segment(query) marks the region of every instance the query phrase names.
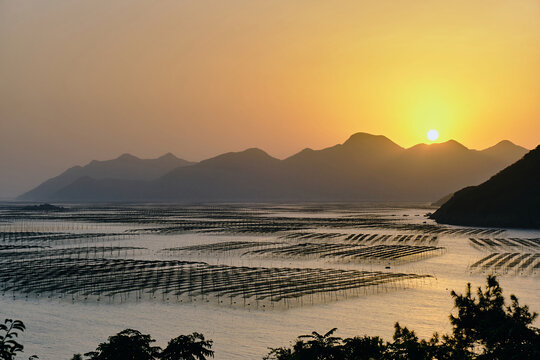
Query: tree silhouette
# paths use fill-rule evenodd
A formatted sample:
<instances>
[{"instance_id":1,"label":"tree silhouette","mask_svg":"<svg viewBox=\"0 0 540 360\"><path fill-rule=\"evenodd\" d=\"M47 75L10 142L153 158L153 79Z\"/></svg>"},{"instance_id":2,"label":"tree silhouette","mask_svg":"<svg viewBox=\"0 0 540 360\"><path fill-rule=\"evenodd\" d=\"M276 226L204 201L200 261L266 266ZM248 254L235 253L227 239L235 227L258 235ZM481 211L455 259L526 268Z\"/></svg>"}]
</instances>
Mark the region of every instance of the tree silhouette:
<instances>
[{"instance_id":1,"label":"tree silhouette","mask_svg":"<svg viewBox=\"0 0 540 360\"><path fill-rule=\"evenodd\" d=\"M292 350L283 348L271 349L271 352L264 359L270 359L285 360L289 359L308 360L337 360L343 358L342 354L341 343L342 339L339 337L332 336L337 329L338 328L334 328L322 335L315 331L314 331L309 335L303 335L299 336Z\"/></svg>"},{"instance_id":2,"label":"tree silhouette","mask_svg":"<svg viewBox=\"0 0 540 360\"><path fill-rule=\"evenodd\" d=\"M0 333L0 359L7 360L14 359L17 353L23 351L23 345L16 341L16 338L18 338L19 332L24 332L25 326L22 321L18 320L5 319L4 323L0 325L0 330L3 334Z\"/></svg>"},{"instance_id":3,"label":"tree silhouette","mask_svg":"<svg viewBox=\"0 0 540 360\"><path fill-rule=\"evenodd\" d=\"M3 324L0 324L0 360L12 360L16 358L17 353L22 352L24 347L16 339L20 333L24 332L26 328L23 322L19 320L5 319ZM35 355L32 355L28 360L36 360L39 358Z\"/></svg>"},{"instance_id":4,"label":"tree silhouette","mask_svg":"<svg viewBox=\"0 0 540 360\"><path fill-rule=\"evenodd\" d=\"M381 338L376 336L374 337L365 336L361 337L357 336L358 337L344 339L343 354L345 359L366 360L374 360L383 359L386 350L386 346Z\"/></svg>"},{"instance_id":5,"label":"tree silhouette","mask_svg":"<svg viewBox=\"0 0 540 360\"><path fill-rule=\"evenodd\" d=\"M160 359L165 360L204 360L208 357L214 357L214 351L210 350L214 341L210 340L206 340L202 334L195 332L189 335L182 335L170 340L167 346L160 355Z\"/></svg>"},{"instance_id":6,"label":"tree silhouette","mask_svg":"<svg viewBox=\"0 0 540 360\"><path fill-rule=\"evenodd\" d=\"M339 345L342 339L339 337L332 336L338 328L334 328L322 335L317 332L313 331L310 335L303 335L298 338L301 339L309 339L306 343L306 349L311 355L311 359L337 359L340 353Z\"/></svg>"},{"instance_id":7,"label":"tree silhouette","mask_svg":"<svg viewBox=\"0 0 540 360\"><path fill-rule=\"evenodd\" d=\"M447 337L446 341L455 349L456 354L472 356L478 353L477 359L540 359L540 330L531 326L538 314L530 312L528 306L520 306L517 297L513 295L510 296L511 302L510 306L506 306L501 287L494 276L488 276L484 292L480 286L477 290L477 298L473 297L470 282L467 286L465 294L459 295L453 290L451 294L458 312L456 316L450 315L450 321L452 325L452 335Z\"/></svg>"},{"instance_id":8,"label":"tree silhouette","mask_svg":"<svg viewBox=\"0 0 540 360\"><path fill-rule=\"evenodd\" d=\"M153 360L159 356L160 348L152 346L150 344L156 341L149 335L142 335L139 331L131 329L126 329L113 336L109 337L108 342L101 343L95 351L84 354L91 360Z\"/></svg>"},{"instance_id":9,"label":"tree silhouette","mask_svg":"<svg viewBox=\"0 0 540 360\"><path fill-rule=\"evenodd\" d=\"M397 322L394 327L395 331L393 338L394 342L389 344L388 345L388 353L392 359L415 360L421 360L428 359L428 350L425 342L419 340L414 331L412 331L405 327L402 328Z\"/></svg>"}]
</instances>

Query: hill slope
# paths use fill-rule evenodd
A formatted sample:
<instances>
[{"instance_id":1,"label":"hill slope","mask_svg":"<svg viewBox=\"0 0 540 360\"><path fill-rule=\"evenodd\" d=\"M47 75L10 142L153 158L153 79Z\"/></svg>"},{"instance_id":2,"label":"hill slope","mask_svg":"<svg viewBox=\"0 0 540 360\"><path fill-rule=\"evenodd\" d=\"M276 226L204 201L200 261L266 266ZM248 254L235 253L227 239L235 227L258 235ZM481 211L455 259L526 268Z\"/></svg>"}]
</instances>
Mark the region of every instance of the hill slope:
<instances>
[{"instance_id":1,"label":"hill slope","mask_svg":"<svg viewBox=\"0 0 540 360\"><path fill-rule=\"evenodd\" d=\"M487 181L479 185L465 188L455 193L453 197L440 207L431 217L437 221L442 223L463 225L480 226L540 228L540 146L525 155L522 159L498 173Z\"/></svg>"}]
</instances>

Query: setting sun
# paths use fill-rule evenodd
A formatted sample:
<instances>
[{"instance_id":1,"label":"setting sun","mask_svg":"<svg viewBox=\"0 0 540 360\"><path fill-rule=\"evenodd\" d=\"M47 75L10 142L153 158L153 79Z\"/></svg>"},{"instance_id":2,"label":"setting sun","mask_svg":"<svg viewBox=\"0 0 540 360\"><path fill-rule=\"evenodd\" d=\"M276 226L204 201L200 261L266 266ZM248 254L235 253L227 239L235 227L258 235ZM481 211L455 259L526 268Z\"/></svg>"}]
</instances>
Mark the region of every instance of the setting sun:
<instances>
[{"instance_id":1,"label":"setting sun","mask_svg":"<svg viewBox=\"0 0 540 360\"><path fill-rule=\"evenodd\" d=\"M438 131L433 129L432 129L427 132L427 137L430 141L434 141L438 139L439 135Z\"/></svg>"}]
</instances>

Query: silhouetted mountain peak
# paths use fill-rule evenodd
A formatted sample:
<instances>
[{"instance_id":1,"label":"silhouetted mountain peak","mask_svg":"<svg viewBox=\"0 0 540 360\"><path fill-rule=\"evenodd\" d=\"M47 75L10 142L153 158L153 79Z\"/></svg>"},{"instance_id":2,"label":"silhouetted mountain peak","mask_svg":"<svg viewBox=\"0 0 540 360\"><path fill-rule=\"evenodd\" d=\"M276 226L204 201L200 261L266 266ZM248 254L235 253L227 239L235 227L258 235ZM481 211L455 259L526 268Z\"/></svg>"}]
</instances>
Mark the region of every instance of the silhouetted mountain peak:
<instances>
[{"instance_id":1,"label":"silhouetted mountain peak","mask_svg":"<svg viewBox=\"0 0 540 360\"><path fill-rule=\"evenodd\" d=\"M462 144L455 140L452 139L445 142L438 144L441 146L447 147L450 148L454 148L459 149L468 150L468 148ZM436 145L435 143L434 145Z\"/></svg>"},{"instance_id":2,"label":"silhouetted mountain peak","mask_svg":"<svg viewBox=\"0 0 540 360\"><path fill-rule=\"evenodd\" d=\"M295 155L306 154L310 154L316 151L311 148L305 148L298 153Z\"/></svg>"},{"instance_id":3,"label":"silhouetted mountain peak","mask_svg":"<svg viewBox=\"0 0 540 360\"><path fill-rule=\"evenodd\" d=\"M503 140L490 147L483 150L481 151L485 152L506 151L510 151L515 150L527 152L529 150L525 148L515 144L512 142L508 140Z\"/></svg>"},{"instance_id":4,"label":"silhouetted mountain peak","mask_svg":"<svg viewBox=\"0 0 540 360\"><path fill-rule=\"evenodd\" d=\"M465 151L469 150L468 148L455 140L450 140L441 143L437 143L427 144L423 143L415 145L408 149L408 151Z\"/></svg>"},{"instance_id":5,"label":"silhouetted mountain peak","mask_svg":"<svg viewBox=\"0 0 540 360\"><path fill-rule=\"evenodd\" d=\"M518 146L512 142L508 140L503 140L501 141L494 146Z\"/></svg>"},{"instance_id":6,"label":"silhouetted mountain peak","mask_svg":"<svg viewBox=\"0 0 540 360\"><path fill-rule=\"evenodd\" d=\"M389 139L385 136L381 135L375 135L363 132L359 132L350 136L342 145L353 145L371 143L382 143L395 144Z\"/></svg>"},{"instance_id":7,"label":"silhouetted mountain peak","mask_svg":"<svg viewBox=\"0 0 540 360\"><path fill-rule=\"evenodd\" d=\"M481 153L491 157L495 157L501 159L510 160L521 157L526 154L529 150L523 147L517 145L507 140L503 140L495 145L485 149L481 151Z\"/></svg>"},{"instance_id":8,"label":"silhouetted mountain peak","mask_svg":"<svg viewBox=\"0 0 540 360\"><path fill-rule=\"evenodd\" d=\"M264 151L258 148L251 148L238 152L229 152L201 162L200 164L205 165L211 165L216 164L229 165L256 164L271 161L280 161L272 157Z\"/></svg>"},{"instance_id":9,"label":"silhouetted mountain peak","mask_svg":"<svg viewBox=\"0 0 540 360\"><path fill-rule=\"evenodd\" d=\"M180 159L170 152L167 153L159 157L158 160L180 160Z\"/></svg>"},{"instance_id":10,"label":"silhouetted mountain peak","mask_svg":"<svg viewBox=\"0 0 540 360\"><path fill-rule=\"evenodd\" d=\"M128 160L140 160L139 158L135 156L128 153L125 153L121 155L115 160L121 160L125 161Z\"/></svg>"},{"instance_id":11,"label":"silhouetted mountain peak","mask_svg":"<svg viewBox=\"0 0 540 360\"><path fill-rule=\"evenodd\" d=\"M62 189L72 184L76 183L80 186L102 179L141 180L151 180L160 177L174 169L179 167L192 165L194 163L177 158L171 154L167 154L157 159L141 159L130 154L126 153L114 159L100 161L94 160L84 167L76 166L70 168L61 174L44 182L37 187L24 194L19 197L21 199L43 199L52 196Z\"/></svg>"},{"instance_id":12,"label":"silhouetted mountain peak","mask_svg":"<svg viewBox=\"0 0 540 360\"><path fill-rule=\"evenodd\" d=\"M348 140L343 143L342 148L349 149L357 151L369 152L373 151L378 153L382 152L391 151L396 151L403 150L403 148L392 141L385 136L381 135L373 135L368 133L361 132L351 135Z\"/></svg>"},{"instance_id":13,"label":"silhouetted mountain peak","mask_svg":"<svg viewBox=\"0 0 540 360\"><path fill-rule=\"evenodd\" d=\"M252 154L258 156L265 156L270 157L270 155L263 150L262 150L258 148L249 148L245 150L238 153L248 154Z\"/></svg>"},{"instance_id":14,"label":"silhouetted mountain peak","mask_svg":"<svg viewBox=\"0 0 540 360\"><path fill-rule=\"evenodd\" d=\"M237 152L229 153L230 155L235 157L240 158L247 160L258 160L271 159L276 160L264 151L258 148L250 148L243 151Z\"/></svg>"},{"instance_id":15,"label":"silhouetted mountain peak","mask_svg":"<svg viewBox=\"0 0 540 360\"><path fill-rule=\"evenodd\" d=\"M281 161L272 157L264 151L258 148L250 148L239 152L228 152L200 162L191 166L183 167L175 169L162 177L160 181L168 184L172 184L176 182L183 182L185 178L196 177L203 176L196 181L199 187L204 183L223 180L224 173L237 179L242 174L249 177L248 173L254 176L258 173L263 172L272 171ZM210 192L219 190L216 189L206 189ZM254 185L258 186L255 180Z\"/></svg>"}]
</instances>

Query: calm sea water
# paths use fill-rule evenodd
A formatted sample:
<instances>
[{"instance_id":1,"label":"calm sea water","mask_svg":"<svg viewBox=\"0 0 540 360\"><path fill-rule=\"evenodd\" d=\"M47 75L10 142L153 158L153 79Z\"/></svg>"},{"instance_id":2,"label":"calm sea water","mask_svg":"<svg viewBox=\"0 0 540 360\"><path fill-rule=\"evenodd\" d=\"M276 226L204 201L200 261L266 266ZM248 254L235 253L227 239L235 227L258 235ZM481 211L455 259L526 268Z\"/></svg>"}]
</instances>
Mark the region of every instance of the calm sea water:
<instances>
[{"instance_id":1,"label":"calm sea water","mask_svg":"<svg viewBox=\"0 0 540 360\"><path fill-rule=\"evenodd\" d=\"M469 281L475 286L484 286L486 273L498 273L505 295L516 294L522 304L528 304L533 311L540 312L540 283L536 263L526 272L489 268L485 270L472 270L469 266L494 251L471 246L470 235L443 234L438 236L437 246L446 248L444 254L411 262L382 264L370 262L344 263L314 258L253 258L232 254L201 254L176 256L182 259L194 259L218 264L272 267L309 267L388 271L431 275L433 277L406 289L391 289L354 297L331 299L324 303L288 307L260 308L231 307L210 303L206 304L151 301L116 303L40 298L7 292L0 296L0 318L22 319L28 328L21 339L25 347L24 356L35 354L43 360L69 359L73 354L91 351L108 337L126 328L133 328L152 335L163 347L171 337L196 331L214 341L215 359L260 359L268 352L268 348L289 345L297 336L315 331L324 332L337 326L339 336L378 335L390 340L395 321L416 331L420 337L429 337L434 332L450 331L448 316L454 307L449 292L454 289L461 293ZM159 250L170 247L239 240L271 241L281 234L212 234L187 232L175 234L142 234L127 240L108 240L107 244L119 243L146 247L150 251L134 257L156 259L164 258ZM99 231L120 232L145 226L134 224L110 224L49 221L45 218L38 221L21 220L0 225L0 231L28 230L92 232ZM428 210L420 208L363 208L361 214L376 217L392 217L405 224L432 224L423 216ZM352 212L333 210L304 213L296 208L293 212L286 209L264 212L259 216L282 217L350 217ZM301 231L388 234L421 234L422 232L385 227L379 228L317 228ZM497 238L540 238L540 231L508 230L501 234L476 237ZM538 249L519 249L526 252L538 252Z\"/></svg>"}]
</instances>

